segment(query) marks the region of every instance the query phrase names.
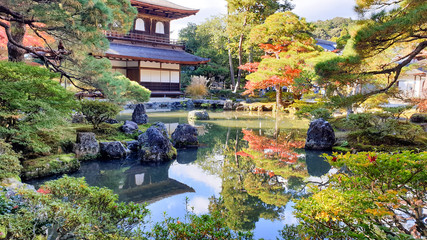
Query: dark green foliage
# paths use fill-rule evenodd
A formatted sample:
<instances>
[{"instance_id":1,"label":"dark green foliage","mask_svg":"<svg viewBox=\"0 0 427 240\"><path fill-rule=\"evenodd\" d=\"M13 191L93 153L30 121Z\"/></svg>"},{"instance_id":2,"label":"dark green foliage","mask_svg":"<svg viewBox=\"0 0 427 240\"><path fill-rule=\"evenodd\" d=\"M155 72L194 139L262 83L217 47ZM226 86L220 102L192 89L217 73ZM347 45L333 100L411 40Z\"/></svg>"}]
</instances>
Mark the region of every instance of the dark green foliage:
<instances>
[{"instance_id":1,"label":"dark green foliage","mask_svg":"<svg viewBox=\"0 0 427 240\"><path fill-rule=\"evenodd\" d=\"M22 63L0 62L0 138L5 139L5 142L12 143L15 151L23 151L24 155L36 153L37 154L41 153L46 154L58 147L57 146L61 136L61 129L58 127L66 125L66 117L70 115L72 108L75 104L71 93L66 90L53 80L57 75L39 67L29 66Z\"/></svg>"},{"instance_id":2,"label":"dark green foliage","mask_svg":"<svg viewBox=\"0 0 427 240\"><path fill-rule=\"evenodd\" d=\"M412 108L414 106L409 105L407 106L389 107L383 107L383 110L391 114L394 118L399 119L404 113L406 111Z\"/></svg>"},{"instance_id":3,"label":"dark green foliage","mask_svg":"<svg viewBox=\"0 0 427 240\"><path fill-rule=\"evenodd\" d=\"M252 239L252 233L247 233L239 231L235 232L230 229L226 224L225 219L219 212L214 212L211 214L198 216L194 214L188 213L186 217L188 221L181 222L177 219L168 217L162 222L156 224L153 228L149 236L155 239L192 239L196 240L201 239L239 239L241 240L246 239Z\"/></svg>"},{"instance_id":4,"label":"dark green foliage","mask_svg":"<svg viewBox=\"0 0 427 240\"><path fill-rule=\"evenodd\" d=\"M312 119L322 118L326 120L330 118L332 114L330 110L326 108L326 106L324 102L315 102L317 103L307 102L306 102L298 100L290 106L296 109L296 113L295 113L299 118L303 118Z\"/></svg>"},{"instance_id":5,"label":"dark green foliage","mask_svg":"<svg viewBox=\"0 0 427 240\"><path fill-rule=\"evenodd\" d=\"M1 225L6 228L7 238L12 239L33 239L48 232L49 239L55 234L59 239L65 239L69 238L78 239L134 239L139 237L134 229L138 225L143 223L144 217L148 214L148 210L143 205L131 203L127 204L123 203L118 203L118 196L114 194L111 190L105 188L91 187L85 182L83 178L75 179L66 176L58 180L48 182L37 191L39 192L29 191L22 192L18 199L5 200L13 202L13 206L17 206L14 212L0 216Z\"/></svg>"},{"instance_id":6,"label":"dark green foliage","mask_svg":"<svg viewBox=\"0 0 427 240\"><path fill-rule=\"evenodd\" d=\"M423 143L422 137L424 133L423 129L419 126L414 124L400 122L391 113L378 113L374 114L370 113L364 113L360 114L351 114L346 121L346 128L352 132L348 135L349 141L372 145L378 145L382 144L393 145L397 144L410 146ZM419 141L415 141L418 137Z\"/></svg>"},{"instance_id":7,"label":"dark green foliage","mask_svg":"<svg viewBox=\"0 0 427 240\"><path fill-rule=\"evenodd\" d=\"M84 59L82 66L79 70L79 74L83 76L80 82L89 88L94 88L99 90L105 95L103 96L113 102L122 103L126 101L143 102L148 101L151 93L149 90L135 82L130 80L120 73L114 73L110 71L111 67L111 62L107 59L96 59L93 57L89 56Z\"/></svg>"},{"instance_id":8,"label":"dark green foliage","mask_svg":"<svg viewBox=\"0 0 427 240\"><path fill-rule=\"evenodd\" d=\"M17 154L12 150L10 145L6 143L2 140L0 140L0 181L5 178L12 177L18 177L21 172L22 167L19 160L19 155ZM0 209L0 213L1 215L1 211Z\"/></svg>"},{"instance_id":9,"label":"dark green foliage","mask_svg":"<svg viewBox=\"0 0 427 240\"><path fill-rule=\"evenodd\" d=\"M331 111L325 108L318 108L314 110L310 112L310 113L314 119L318 119L321 118L325 120L329 120L327 119L331 118Z\"/></svg>"},{"instance_id":10,"label":"dark green foliage","mask_svg":"<svg viewBox=\"0 0 427 240\"><path fill-rule=\"evenodd\" d=\"M410 119L412 121L410 122L419 123L427 123L427 114L425 113L415 113L417 114L413 114Z\"/></svg>"},{"instance_id":11,"label":"dark green foliage","mask_svg":"<svg viewBox=\"0 0 427 240\"><path fill-rule=\"evenodd\" d=\"M189 76L202 76L209 80L207 84L209 86L214 82L223 82L229 78L230 72L229 68L227 67L228 61L227 38L225 28L225 19L222 17L213 17L198 25L193 23L189 23L186 28L182 29L179 34L179 39L186 42L186 51L195 55L211 59L208 64L196 67L184 67L185 74ZM183 82L183 86L189 85L192 79L188 78Z\"/></svg>"},{"instance_id":12,"label":"dark green foliage","mask_svg":"<svg viewBox=\"0 0 427 240\"><path fill-rule=\"evenodd\" d=\"M314 22L316 28L313 33L315 36L315 38L317 38L325 40L330 40L333 38L338 38L343 35L341 33L344 29L348 29L349 25L355 24L356 21L349 18L336 17L334 18L329 20L321 21L321 20Z\"/></svg>"},{"instance_id":13,"label":"dark green foliage","mask_svg":"<svg viewBox=\"0 0 427 240\"><path fill-rule=\"evenodd\" d=\"M92 123L94 129L99 129L99 125L105 121L112 118L115 118L116 116L120 111L120 107L117 105L113 103L104 101L90 100L85 100L81 102L81 111L88 121L88 122Z\"/></svg>"},{"instance_id":14,"label":"dark green foliage","mask_svg":"<svg viewBox=\"0 0 427 240\"><path fill-rule=\"evenodd\" d=\"M41 35L46 38L50 48L56 49L61 47L63 50L58 56L54 56L54 60L45 58L37 60L56 72L60 72L64 78L72 79L71 83L80 90L93 91L100 91L110 100L119 102L130 100L142 102L148 100L150 93L147 89L131 81L122 75L112 73L110 61L106 58L98 59L91 55L99 56L110 47L104 32L112 30L124 33L131 28L137 12L136 8L131 6L130 0L91 1L83 0L65 0L42 2L35 0L3 0L0 12L1 17L12 22L12 32L17 31L25 32L25 26L18 28L16 22L20 23L25 21L33 31L37 31L37 35ZM14 56L10 60L23 61L23 55L26 51L21 51L20 56ZM40 46L45 46L44 41L40 40ZM25 45L22 41L15 40L20 44Z\"/></svg>"}]
</instances>

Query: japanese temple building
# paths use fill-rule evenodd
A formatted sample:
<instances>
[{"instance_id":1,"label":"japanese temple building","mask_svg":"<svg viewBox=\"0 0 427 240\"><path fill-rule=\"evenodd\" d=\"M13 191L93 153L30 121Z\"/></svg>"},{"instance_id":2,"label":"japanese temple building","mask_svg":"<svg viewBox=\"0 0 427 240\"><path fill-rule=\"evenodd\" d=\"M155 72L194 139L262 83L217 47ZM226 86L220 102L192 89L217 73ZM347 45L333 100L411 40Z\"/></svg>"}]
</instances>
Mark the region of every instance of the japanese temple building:
<instances>
[{"instance_id":1,"label":"japanese temple building","mask_svg":"<svg viewBox=\"0 0 427 240\"><path fill-rule=\"evenodd\" d=\"M200 10L183 7L165 0L131 0L131 4L138 9L138 14L135 20L133 29L129 33L125 34L111 31L105 33L110 42L110 49L106 51L104 56L111 60L113 71L122 73L132 81L136 81L145 87L151 90L151 97L161 97L165 96L174 97L181 95L180 87L181 77L181 65L196 65L208 63L209 59L199 57L190 54L184 51L184 43L170 39L170 24L172 20L179 19L196 14Z\"/></svg>"}]
</instances>

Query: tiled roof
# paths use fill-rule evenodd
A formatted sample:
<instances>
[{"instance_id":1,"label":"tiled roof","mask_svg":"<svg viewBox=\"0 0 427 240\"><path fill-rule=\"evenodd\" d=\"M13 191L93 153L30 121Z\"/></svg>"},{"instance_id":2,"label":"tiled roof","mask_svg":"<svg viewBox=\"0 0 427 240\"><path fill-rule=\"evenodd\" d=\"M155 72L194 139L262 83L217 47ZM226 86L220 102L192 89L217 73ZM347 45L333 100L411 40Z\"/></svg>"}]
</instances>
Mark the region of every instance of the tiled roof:
<instances>
[{"instance_id":1,"label":"tiled roof","mask_svg":"<svg viewBox=\"0 0 427 240\"><path fill-rule=\"evenodd\" d=\"M190 11L195 10L197 9L193 9L178 5L169 1L165 0L135 0L135 1L152 5L169 8L182 10L186 10Z\"/></svg>"},{"instance_id":2,"label":"tiled roof","mask_svg":"<svg viewBox=\"0 0 427 240\"><path fill-rule=\"evenodd\" d=\"M166 49L149 47L135 45L131 45L115 43L110 43L110 49L105 53L106 57L116 57L133 59L138 60L153 61L157 62L170 63L175 63L193 65L201 64L209 62L210 60L206 58L198 57L181 50Z\"/></svg>"},{"instance_id":3,"label":"tiled roof","mask_svg":"<svg viewBox=\"0 0 427 240\"><path fill-rule=\"evenodd\" d=\"M320 39L316 39L317 43L316 44L321 47L325 49L325 50L332 51L336 49L337 44L334 42Z\"/></svg>"}]
</instances>

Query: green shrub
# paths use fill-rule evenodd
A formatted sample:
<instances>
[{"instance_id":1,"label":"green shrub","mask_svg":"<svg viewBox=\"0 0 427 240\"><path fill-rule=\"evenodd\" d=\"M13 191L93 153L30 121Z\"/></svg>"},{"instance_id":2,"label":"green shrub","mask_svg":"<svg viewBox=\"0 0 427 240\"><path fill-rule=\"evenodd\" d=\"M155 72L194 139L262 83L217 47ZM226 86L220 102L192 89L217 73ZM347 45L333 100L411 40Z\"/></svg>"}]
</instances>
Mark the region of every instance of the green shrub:
<instances>
[{"instance_id":1,"label":"green shrub","mask_svg":"<svg viewBox=\"0 0 427 240\"><path fill-rule=\"evenodd\" d=\"M337 169L347 169L330 176L328 186L320 185L311 187L313 194L298 201L295 207L296 215L299 220L298 231L302 239L413 239L410 233L421 234L418 236L425 236L425 229L424 216L418 212L425 207L425 187L427 180L427 152L416 153L405 151L401 153L362 152L355 154L337 154L325 157L332 166ZM413 226L411 231L406 231L404 226L408 223ZM402 212L406 214L402 218Z\"/></svg>"},{"instance_id":2,"label":"green shrub","mask_svg":"<svg viewBox=\"0 0 427 240\"><path fill-rule=\"evenodd\" d=\"M71 111L75 105L75 101L72 93L64 89L59 83L53 80L59 75L53 73L46 69L39 67L30 66L23 63L16 63L0 61L0 138L5 140L8 143L13 143L13 147L16 152L22 152L24 156L35 154L49 154L53 149L58 147L58 143L61 137L61 132L62 126L66 125L67 117L71 115Z\"/></svg>"},{"instance_id":3,"label":"green shrub","mask_svg":"<svg viewBox=\"0 0 427 240\"><path fill-rule=\"evenodd\" d=\"M315 103L296 100L291 106L296 109L296 113L294 114L300 118L314 119L319 118L321 117L325 119L329 119L331 116L331 111L325 108L325 103L323 102L317 102Z\"/></svg>"},{"instance_id":4,"label":"green shrub","mask_svg":"<svg viewBox=\"0 0 427 240\"><path fill-rule=\"evenodd\" d=\"M19 160L19 155L13 151L11 146L3 141L4 140L0 140L0 181L5 178L13 177L17 177L20 175L22 167Z\"/></svg>"},{"instance_id":5,"label":"green shrub","mask_svg":"<svg viewBox=\"0 0 427 240\"><path fill-rule=\"evenodd\" d=\"M316 109L310 112L310 115L315 119L323 118L325 120L329 119L330 117L331 119L331 114L332 114L330 110L323 108L320 108Z\"/></svg>"},{"instance_id":6,"label":"green shrub","mask_svg":"<svg viewBox=\"0 0 427 240\"><path fill-rule=\"evenodd\" d=\"M113 103L104 101L88 100L83 100L81 103L81 111L89 122L92 123L94 129L99 129L100 124L109 119L112 118L116 117L116 116L120 111L120 107L117 105Z\"/></svg>"},{"instance_id":7,"label":"green shrub","mask_svg":"<svg viewBox=\"0 0 427 240\"><path fill-rule=\"evenodd\" d=\"M16 207L14 211L0 216L0 222L5 228L7 239L37 239L42 236L46 237L54 235L59 239L138 239L138 232L134 229L143 223L148 211L144 205L131 203L127 204L118 202L118 196L110 190L106 188L91 187L85 182L83 178L72 178L66 176L58 180L48 182L44 185L36 192L29 190L25 192L20 192L19 197L12 196L6 201Z\"/></svg>"},{"instance_id":8,"label":"green shrub","mask_svg":"<svg viewBox=\"0 0 427 240\"><path fill-rule=\"evenodd\" d=\"M349 127L352 129L366 129L373 126L372 122L374 117L374 115L369 113L361 113L359 114L350 114L346 122L347 122L348 127Z\"/></svg>"},{"instance_id":9,"label":"green shrub","mask_svg":"<svg viewBox=\"0 0 427 240\"><path fill-rule=\"evenodd\" d=\"M383 110L393 116L394 118L399 119L404 113L406 111L412 108L414 106L408 105L410 106L406 106L390 107L383 107Z\"/></svg>"},{"instance_id":10,"label":"green shrub","mask_svg":"<svg viewBox=\"0 0 427 240\"><path fill-rule=\"evenodd\" d=\"M199 216L189 213L185 216L188 221L182 220L182 222L177 218L167 218L162 222L156 223L149 235L152 239L216 239L220 240L237 239L253 239L253 234L239 231L235 232L230 229L227 225L224 217L218 212L214 212L211 214L207 214Z\"/></svg>"}]
</instances>

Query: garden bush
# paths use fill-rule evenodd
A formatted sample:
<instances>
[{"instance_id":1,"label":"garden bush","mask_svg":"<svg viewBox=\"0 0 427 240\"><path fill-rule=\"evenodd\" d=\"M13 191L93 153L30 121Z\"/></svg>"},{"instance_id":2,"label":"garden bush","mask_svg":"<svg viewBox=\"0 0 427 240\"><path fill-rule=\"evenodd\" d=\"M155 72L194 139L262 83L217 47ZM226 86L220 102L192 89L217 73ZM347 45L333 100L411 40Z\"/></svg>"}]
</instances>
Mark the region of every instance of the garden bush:
<instances>
[{"instance_id":1,"label":"garden bush","mask_svg":"<svg viewBox=\"0 0 427 240\"><path fill-rule=\"evenodd\" d=\"M2 140L0 140L0 181L5 178L14 177L19 177L22 167L19 160L19 154L15 153L10 145L6 143Z\"/></svg>"},{"instance_id":2,"label":"garden bush","mask_svg":"<svg viewBox=\"0 0 427 240\"><path fill-rule=\"evenodd\" d=\"M323 118L326 120L330 118L332 114L330 110L326 108L326 106L324 102L308 102L297 100L291 106L296 109L296 113L294 114L300 118L315 119L319 118Z\"/></svg>"},{"instance_id":3,"label":"garden bush","mask_svg":"<svg viewBox=\"0 0 427 240\"><path fill-rule=\"evenodd\" d=\"M427 152L416 153L406 151L399 153L362 152L355 154L336 154L325 157L332 166L337 169L345 169L330 177L327 186L312 186L313 195L298 201L295 207L296 215L300 222L297 228L301 239L412 239L418 236L426 237L427 231L422 212L425 207L425 193L427 178Z\"/></svg>"},{"instance_id":4,"label":"garden bush","mask_svg":"<svg viewBox=\"0 0 427 240\"><path fill-rule=\"evenodd\" d=\"M82 101L81 102L81 111L85 116L86 119L92 124L94 129L99 129L100 124L109 119L113 118L117 117L116 116L120 111L120 107L117 105L113 103L104 101L88 100L84 100Z\"/></svg>"},{"instance_id":5,"label":"garden bush","mask_svg":"<svg viewBox=\"0 0 427 240\"><path fill-rule=\"evenodd\" d=\"M7 197L2 192L0 199L0 206L3 200L5 206L4 209L9 210L8 206L12 206L13 211L5 211L8 213L0 215L0 229L3 229L2 234L7 239L53 239L53 235L57 239L138 239L140 233L134 229L144 223L144 217L149 213L144 204L124 203L119 203L117 195L107 188L90 187L82 178L72 178L66 176L58 180L48 182L44 185L36 192L29 190L25 191L21 191L19 195L14 195Z\"/></svg>"},{"instance_id":6,"label":"garden bush","mask_svg":"<svg viewBox=\"0 0 427 240\"><path fill-rule=\"evenodd\" d=\"M11 143L15 152L22 152L24 157L32 155L45 155L55 151L59 145L58 143L61 139L61 131L67 123L67 117L71 115L71 111L75 105L75 101L72 93L64 89L58 82L54 80L58 75L53 73L48 70L41 67L30 66L23 63L16 63L0 61L0 101L1 105L0 114L0 138L5 140L6 143Z\"/></svg>"},{"instance_id":7,"label":"garden bush","mask_svg":"<svg viewBox=\"0 0 427 240\"><path fill-rule=\"evenodd\" d=\"M191 83L186 89L186 94L190 95L192 98L196 99L200 99L209 94L208 89L206 85L206 80L201 77L193 77Z\"/></svg>"}]
</instances>

